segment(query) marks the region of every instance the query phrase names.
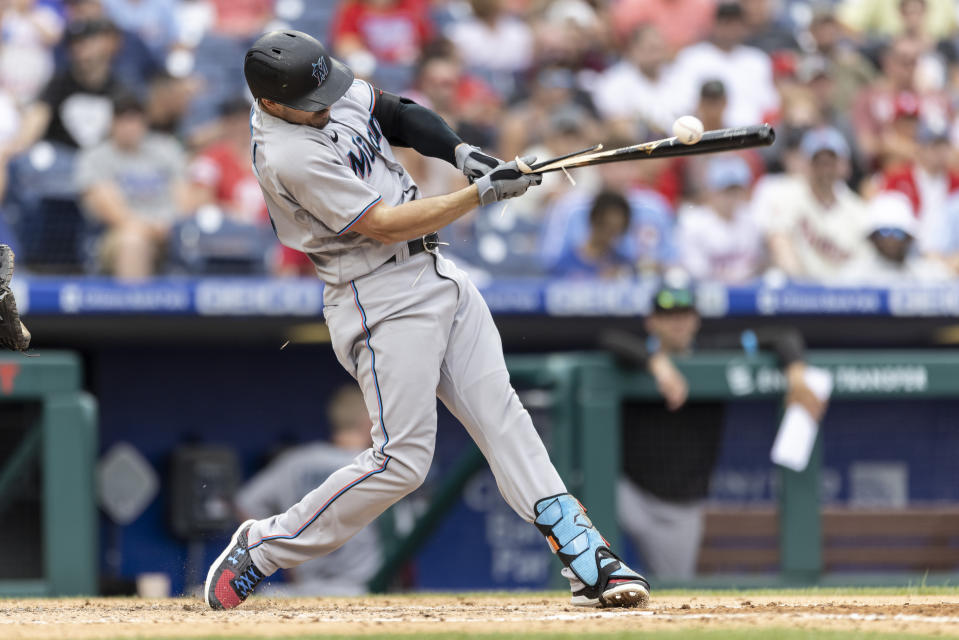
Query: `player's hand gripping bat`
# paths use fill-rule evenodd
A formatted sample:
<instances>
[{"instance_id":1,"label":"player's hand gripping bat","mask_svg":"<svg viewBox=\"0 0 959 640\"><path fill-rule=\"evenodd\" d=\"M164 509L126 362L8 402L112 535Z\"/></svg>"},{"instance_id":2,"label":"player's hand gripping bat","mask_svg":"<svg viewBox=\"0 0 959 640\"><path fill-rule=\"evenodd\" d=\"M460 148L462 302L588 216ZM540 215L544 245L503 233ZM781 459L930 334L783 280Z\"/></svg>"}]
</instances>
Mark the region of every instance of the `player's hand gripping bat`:
<instances>
[{"instance_id":1,"label":"player's hand gripping bat","mask_svg":"<svg viewBox=\"0 0 959 640\"><path fill-rule=\"evenodd\" d=\"M605 151L598 145L570 154L529 165L517 158L517 166L525 173L544 173L600 164L644 159L696 155L772 145L775 140L775 131L769 123L744 127L720 129L705 132L699 142L687 145L673 137Z\"/></svg>"}]
</instances>

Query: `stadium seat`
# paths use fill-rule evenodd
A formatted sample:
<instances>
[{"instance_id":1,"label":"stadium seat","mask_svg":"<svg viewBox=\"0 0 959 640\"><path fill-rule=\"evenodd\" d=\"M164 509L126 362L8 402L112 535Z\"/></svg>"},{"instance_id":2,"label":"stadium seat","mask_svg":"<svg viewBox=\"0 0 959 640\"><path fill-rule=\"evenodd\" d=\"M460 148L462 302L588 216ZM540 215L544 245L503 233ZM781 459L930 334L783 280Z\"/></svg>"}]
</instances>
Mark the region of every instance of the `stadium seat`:
<instances>
[{"instance_id":1,"label":"stadium seat","mask_svg":"<svg viewBox=\"0 0 959 640\"><path fill-rule=\"evenodd\" d=\"M268 228L235 222L214 211L201 211L194 217L179 222L171 231L169 247L169 270L173 272L209 275L262 275L267 273L275 246L275 238Z\"/></svg>"},{"instance_id":2,"label":"stadium seat","mask_svg":"<svg viewBox=\"0 0 959 640\"><path fill-rule=\"evenodd\" d=\"M7 197L5 205L13 230L20 242L18 260L36 271L76 272L82 270L83 258L82 246L88 226L77 202L77 193L73 176L77 150L43 141L11 160Z\"/></svg>"}]
</instances>

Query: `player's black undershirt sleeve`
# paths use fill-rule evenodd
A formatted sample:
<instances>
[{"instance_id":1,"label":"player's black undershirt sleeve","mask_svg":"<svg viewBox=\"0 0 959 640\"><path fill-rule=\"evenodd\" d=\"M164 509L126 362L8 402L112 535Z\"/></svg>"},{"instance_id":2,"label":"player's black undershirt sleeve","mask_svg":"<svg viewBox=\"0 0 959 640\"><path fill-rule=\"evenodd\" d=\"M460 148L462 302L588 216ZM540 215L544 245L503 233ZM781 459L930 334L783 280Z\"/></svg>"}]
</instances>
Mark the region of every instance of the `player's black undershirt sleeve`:
<instances>
[{"instance_id":1,"label":"player's black undershirt sleeve","mask_svg":"<svg viewBox=\"0 0 959 640\"><path fill-rule=\"evenodd\" d=\"M760 349L770 349L775 352L782 367L787 367L795 362L804 360L806 347L802 334L797 330L793 328L766 327L754 330Z\"/></svg>"},{"instance_id":2,"label":"player's black undershirt sleeve","mask_svg":"<svg viewBox=\"0 0 959 640\"><path fill-rule=\"evenodd\" d=\"M644 369L650 356L645 340L632 333L620 330L607 330L600 334L599 341L599 347L613 354L620 364Z\"/></svg>"},{"instance_id":3,"label":"player's black undershirt sleeve","mask_svg":"<svg viewBox=\"0 0 959 640\"><path fill-rule=\"evenodd\" d=\"M384 135L391 145L412 148L422 155L441 159L455 165L455 147L463 142L439 115L409 99L374 88L376 98L372 113L377 120Z\"/></svg>"}]
</instances>

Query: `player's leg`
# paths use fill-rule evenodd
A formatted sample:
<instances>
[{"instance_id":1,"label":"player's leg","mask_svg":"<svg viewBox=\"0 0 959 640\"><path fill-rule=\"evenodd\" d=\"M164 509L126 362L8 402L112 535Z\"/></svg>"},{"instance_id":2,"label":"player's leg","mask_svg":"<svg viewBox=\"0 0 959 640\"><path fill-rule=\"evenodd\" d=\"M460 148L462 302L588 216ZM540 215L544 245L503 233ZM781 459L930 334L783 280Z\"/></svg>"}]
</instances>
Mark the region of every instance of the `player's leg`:
<instances>
[{"instance_id":1,"label":"player's leg","mask_svg":"<svg viewBox=\"0 0 959 640\"><path fill-rule=\"evenodd\" d=\"M617 510L619 522L641 553L645 566L657 579L688 580L694 577L701 543L704 523L702 501L693 501L689 503L672 503L660 499L639 487L627 478L621 478L617 487Z\"/></svg>"},{"instance_id":2,"label":"player's leg","mask_svg":"<svg viewBox=\"0 0 959 640\"><path fill-rule=\"evenodd\" d=\"M566 488L552 464L528 413L519 401L510 383L499 335L486 304L473 284L447 260L440 265L460 285L460 297L443 365L438 395L455 416L462 422L489 462L500 490L508 504L522 517L537 526L565 565L564 574L572 582L574 604L620 606L644 605L648 599L648 583L613 555L605 541L586 516L582 505L566 492Z\"/></svg>"},{"instance_id":3,"label":"player's leg","mask_svg":"<svg viewBox=\"0 0 959 640\"><path fill-rule=\"evenodd\" d=\"M436 389L457 293L451 282L424 277L415 290L397 297L398 282L385 278L365 278L348 286L346 290L327 294L325 310L337 358L360 383L373 423L373 447L359 455L351 464L336 472L283 514L242 525L240 536L211 569L206 589L208 602L217 609L238 606L259 580L281 568L289 568L339 547L391 505L420 485L425 478L432 459L436 425ZM247 582L227 565L232 553L249 558L256 571L248 570ZM218 577L218 567L234 575L225 579Z\"/></svg>"}]
</instances>

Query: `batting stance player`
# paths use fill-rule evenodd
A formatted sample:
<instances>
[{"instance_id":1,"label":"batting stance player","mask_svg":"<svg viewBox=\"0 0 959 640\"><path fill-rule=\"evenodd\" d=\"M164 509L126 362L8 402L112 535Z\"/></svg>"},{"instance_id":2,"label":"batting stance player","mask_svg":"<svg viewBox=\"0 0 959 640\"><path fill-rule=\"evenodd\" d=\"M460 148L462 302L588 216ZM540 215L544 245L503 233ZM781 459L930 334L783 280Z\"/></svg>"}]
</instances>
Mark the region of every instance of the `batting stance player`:
<instances>
[{"instance_id":1,"label":"batting stance player","mask_svg":"<svg viewBox=\"0 0 959 640\"><path fill-rule=\"evenodd\" d=\"M324 313L337 359L359 382L373 423L373 445L282 514L243 523L208 571L204 598L214 610L238 607L264 577L332 551L425 480L433 454L437 419L434 400L438 397L463 424L488 460L504 498L519 515L536 525L565 566L562 574L570 580L574 605L635 606L648 603L649 583L614 556L578 501L569 495L509 380L499 335L483 299L463 271L438 253L436 231L480 205L521 195L542 176L521 173L514 162L504 163L462 142L438 115L406 99L373 88L328 54L319 41L300 31L275 31L260 37L245 55L244 74L256 102L251 113L252 161L278 237L285 245L307 253L325 284ZM405 146L456 165L474 184L448 195L419 199L417 186L393 155L392 146Z\"/></svg>"}]
</instances>

